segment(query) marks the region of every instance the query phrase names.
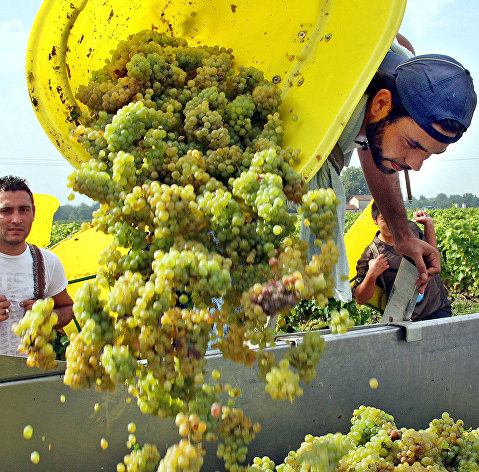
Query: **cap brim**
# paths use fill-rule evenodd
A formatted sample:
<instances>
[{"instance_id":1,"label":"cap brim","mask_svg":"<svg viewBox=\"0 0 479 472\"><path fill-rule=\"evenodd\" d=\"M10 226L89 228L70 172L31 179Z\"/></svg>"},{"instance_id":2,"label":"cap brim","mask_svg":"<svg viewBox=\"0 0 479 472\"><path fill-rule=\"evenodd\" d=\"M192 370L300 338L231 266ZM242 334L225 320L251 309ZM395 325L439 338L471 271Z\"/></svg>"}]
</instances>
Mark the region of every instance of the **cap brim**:
<instances>
[{"instance_id":1,"label":"cap brim","mask_svg":"<svg viewBox=\"0 0 479 472\"><path fill-rule=\"evenodd\" d=\"M408 58L389 50L378 69L390 74L394 74L398 65L408 60Z\"/></svg>"}]
</instances>

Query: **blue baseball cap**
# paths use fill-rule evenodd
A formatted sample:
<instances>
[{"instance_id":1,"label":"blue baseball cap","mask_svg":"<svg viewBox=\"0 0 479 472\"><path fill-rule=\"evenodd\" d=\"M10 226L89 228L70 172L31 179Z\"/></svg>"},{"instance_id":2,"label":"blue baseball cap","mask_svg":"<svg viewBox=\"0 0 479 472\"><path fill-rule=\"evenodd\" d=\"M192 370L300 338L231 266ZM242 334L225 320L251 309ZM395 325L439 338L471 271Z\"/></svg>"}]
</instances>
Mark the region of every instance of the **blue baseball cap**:
<instances>
[{"instance_id":1,"label":"blue baseball cap","mask_svg":"<svg viewBox=\"0 0 479 472\"><path fill-rule=\"evenodd\" d=\"M453 137L447 136L435 129L432 124L444 119L450 119L459 122L467 129L470 125L477 101L472 78L469 71L454 59L448 56L436 54L423 55L406 58L394 52L389 51L378 69L389 73L394 76L400 99L407 111L417 124L436 140L443 143L454 143L462 136L462 132Z\"/></svg>"}]
</instances>

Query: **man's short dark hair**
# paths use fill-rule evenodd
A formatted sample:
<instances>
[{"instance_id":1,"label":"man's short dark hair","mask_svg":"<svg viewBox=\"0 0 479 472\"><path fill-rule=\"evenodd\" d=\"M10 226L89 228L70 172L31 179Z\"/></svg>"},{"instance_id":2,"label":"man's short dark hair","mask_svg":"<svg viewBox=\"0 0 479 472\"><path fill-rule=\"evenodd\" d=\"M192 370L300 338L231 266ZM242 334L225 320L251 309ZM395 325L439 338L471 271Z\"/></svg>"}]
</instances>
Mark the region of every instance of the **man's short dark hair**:
<instances>
[{"instance_id":1,"label":"man's short dark hair","mask_svg":"<svg viewBox=\"0 0 479 472\"><path fill-rule=\"evenodd\" d=\"M387 119L391 124L403 117L410 117L410 115L404 106L399 95L394 76L384 71L378 70L368 86L365 93L368 97L367 105L369 105L372 100L381 89L386 89L390 91L392 98L393 106L391 111L387 117ZM449 119L443 119L436 122L439 125L447 132L454 133L463 133L466 129L462 124L455 120Z\"/></svg>"},{"instance_id":2,"label":"man's short dark hair","mask_svg":"<svg viewBox=\"0 0 479 472\"><path fill-rule=\"evenodd\" d=\"M440 125L444 130L444 131L452 133L463 133L466 129L462 124L455 120L449 119L445 119L441 120L437 120L436 123Z\"/></svg>"},{"instance_id":3,"label":"man's short dark hair","mask_svg":"<svg viewBox=\"0 0 479 472\"><path fill-rule=\"evenodd\" d=\"M380 90L385 89L389 90L391 92L393 103L393 108L397 108L397 113L402 116L410 116L409 114L403 105L399 95L393 75L390 74L384 71L378 70L369 84L365 92L368 97L367 104L369 104Z\"/></svg>"},{"instance_id":4,"label":"man's short dark hair","mask_svg":"<svg viewBox=\"0 0 479 472\"><path fill-rule=\"evenodd\" d=\"M375 202L373 202L371 208L372 218L373 218L375 222L380 214L380 211L378 207Z\"/></svg>"},{"instance_id":5,"label":"man's short dark hair","mask_svg":"<svg viewBox=\"0 0 479 472\"><path fill-rule=\"evenodd\" d=\"M8 176L0 177L0 191L6 192L7 191L24 191L28 193L30 197L33 207L34 203L33 195L25 179L10 175Z\"/></svg>"}]
</instances>

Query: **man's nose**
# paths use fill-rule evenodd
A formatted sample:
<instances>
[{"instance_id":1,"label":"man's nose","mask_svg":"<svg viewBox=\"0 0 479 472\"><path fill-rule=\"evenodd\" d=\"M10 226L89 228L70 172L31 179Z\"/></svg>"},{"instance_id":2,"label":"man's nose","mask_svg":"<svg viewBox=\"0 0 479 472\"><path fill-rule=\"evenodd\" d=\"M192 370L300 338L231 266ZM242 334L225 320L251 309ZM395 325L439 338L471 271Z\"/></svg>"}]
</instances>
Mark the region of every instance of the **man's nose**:
<instances>
[{"instance_id":1,"label":"man's nose","mask_svg":"<svg viewBox=\"0 0 479 472\"><path fill-rule=\"evenodd\" d=\"M22 222L22 213L19 211L14 211L12 215L12 221L15 222Z\"/></svg>"},{"instance_id":2,"label":"man's nose","mask_svg":"<svg viewBox=\"0 0 479 472\"><path fill-rule=\"evenodd\" d=\"M425 159L427 158L427 155L422 152L415 152L408 154L405 159L405 162L409 167L415 171L419 171L423 164Z\"/></svg>"}]
</instances>

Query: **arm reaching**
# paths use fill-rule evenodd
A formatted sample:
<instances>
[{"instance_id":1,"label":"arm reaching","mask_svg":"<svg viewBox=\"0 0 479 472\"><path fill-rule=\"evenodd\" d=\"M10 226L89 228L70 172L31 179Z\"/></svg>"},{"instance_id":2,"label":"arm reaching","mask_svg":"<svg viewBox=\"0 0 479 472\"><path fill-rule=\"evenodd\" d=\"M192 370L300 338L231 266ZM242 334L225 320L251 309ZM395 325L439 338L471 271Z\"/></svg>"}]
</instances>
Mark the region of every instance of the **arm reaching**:
<instances>
[{"instance_id":1,"label":"arm reaching","mask_svg":"<svg viewBox=\"0 0 479 472\"><path fill-rule=\"evenodd\" d=\"M424 235L426 242L433 246L433 247L437 248L437 240L435 230L434 222L431 216L424 210L417 210L413 215L413 220L417 223L424 225Z\"/></svg>"},{"instance_id":2,"label":"arm reaching","mask_svg":"<svg viewBox=\"0 0 479 472\"><path fill-rule=\"evenodd\" d=\"M72 320L74 315L73 310L73 301L68 293L66 289L61 292L53 297L55 303L53 311L58 314L58 323L53 327L57 330L65 326Z\"/></svg>"},{"instance_id":3,"label":"arm reaching","mask_svg":"<svg viewBox=\"0 0 479 472\"><path fill-rule=\"evenodd\" d=\"M399 44L407 49L414 55L415 55L415 51L412 45L408 39L406 37L399 33L397 33L396 38Z\"/></svg>"},{"instance_id":4,"label":"arm reaching","mask_svg":"<svg viewBox=\"0 0 479 472\"><path fill-rule=\"evenodd\" d=\"M370 151L357 150L366 181L373 197L387 223L395 242L395 249L398 254L409 256L414 262L418 271L418 279L415 284L419 286L419 292L423 293L430 278L440 272L440 258L439 251L428 243L420 240L414 236L409 227L401 193L398 174L386 174L380 171L375 165Z\"/></svg>"}]
</instances>

